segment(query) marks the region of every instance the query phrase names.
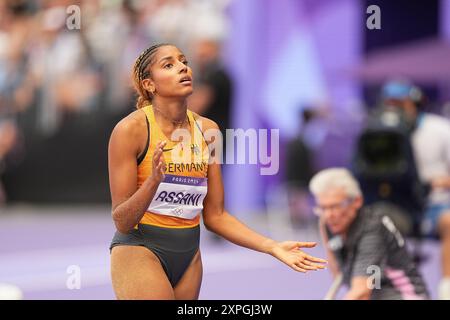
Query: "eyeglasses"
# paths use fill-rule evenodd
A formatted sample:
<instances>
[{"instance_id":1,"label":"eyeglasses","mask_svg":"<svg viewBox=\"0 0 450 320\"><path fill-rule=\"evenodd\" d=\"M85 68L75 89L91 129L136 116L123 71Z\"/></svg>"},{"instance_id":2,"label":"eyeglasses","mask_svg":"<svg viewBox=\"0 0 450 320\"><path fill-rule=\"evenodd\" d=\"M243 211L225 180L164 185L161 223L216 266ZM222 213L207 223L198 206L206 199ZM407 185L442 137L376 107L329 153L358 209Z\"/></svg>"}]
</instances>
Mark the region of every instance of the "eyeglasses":
<instances>
[{"instance_id":1,"label":"eyeglasses","mask_svg":"<svg viewBox=\"0 0 450 320\"><path fill-rule=\"evenodd\" d=\"M336 204L331 205L327 206L316 206L313 208L313 212L317 215L320 216L326 212L328 210L332 211L341 210L346 208L352 203L354 199L350 198L348 198Z\"/></svg>"}]
</instances>

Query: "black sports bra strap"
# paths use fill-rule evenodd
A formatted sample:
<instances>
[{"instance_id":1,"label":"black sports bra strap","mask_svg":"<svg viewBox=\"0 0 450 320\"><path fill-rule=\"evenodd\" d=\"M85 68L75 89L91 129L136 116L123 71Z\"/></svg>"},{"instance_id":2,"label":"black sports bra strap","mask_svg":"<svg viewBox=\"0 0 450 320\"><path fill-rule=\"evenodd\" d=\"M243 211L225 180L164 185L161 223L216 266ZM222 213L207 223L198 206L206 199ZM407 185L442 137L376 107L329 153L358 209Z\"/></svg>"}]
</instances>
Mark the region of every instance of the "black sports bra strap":
<instances>
[{"instance_id":1,"label":"black sports bra strap","mask_svg":"<svg viewBox=\"0 0 450 320\"><path fill-rule=\"evenodd\" d=\"M150 127L149 122L147 116L148 115L145 115L147 128L147 137L146 146L144 150L139 156L137 159L137 165L139 165L144 159L149 147L150 139Z\"/></svg>"}]
</instances>

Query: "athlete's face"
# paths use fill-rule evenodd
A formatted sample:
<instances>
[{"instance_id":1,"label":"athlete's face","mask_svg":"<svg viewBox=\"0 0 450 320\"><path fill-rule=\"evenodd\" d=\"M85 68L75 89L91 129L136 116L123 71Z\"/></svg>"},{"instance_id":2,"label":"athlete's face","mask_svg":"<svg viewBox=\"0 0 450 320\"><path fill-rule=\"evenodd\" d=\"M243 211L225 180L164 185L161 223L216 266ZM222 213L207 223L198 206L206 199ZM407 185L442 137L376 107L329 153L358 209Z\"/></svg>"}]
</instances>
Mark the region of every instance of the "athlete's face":
<instances>
[{"instance_id":1,"label":"athlete's face","mask_svg":"<svg viewBox=\"0 0 450 320\"><path fill-rule=\"evenodd\" d=\"M359 209L362 205L362 197L352 198L348 197L344 190L340 189L335 189L319 194L316 198L317 206L316 210L320 212L320 217L333 234L341 234L346 232L355 218Z\"/></svg>"},{"instance_id":2,"label":"athlete's face","mask_svg":"<svg viewBox=\"0 0 450 320\"><path fill-rule=\"evenodd\" d=\"M188 61L182 52L176 47L168 45L158 48L149 67L150 69L150 77L142 81L144 88L151 92L156 92L154 95L164 97L188 97L193 92L193 83L192 70L188 65Z\"/></svg>"}]
</instances>

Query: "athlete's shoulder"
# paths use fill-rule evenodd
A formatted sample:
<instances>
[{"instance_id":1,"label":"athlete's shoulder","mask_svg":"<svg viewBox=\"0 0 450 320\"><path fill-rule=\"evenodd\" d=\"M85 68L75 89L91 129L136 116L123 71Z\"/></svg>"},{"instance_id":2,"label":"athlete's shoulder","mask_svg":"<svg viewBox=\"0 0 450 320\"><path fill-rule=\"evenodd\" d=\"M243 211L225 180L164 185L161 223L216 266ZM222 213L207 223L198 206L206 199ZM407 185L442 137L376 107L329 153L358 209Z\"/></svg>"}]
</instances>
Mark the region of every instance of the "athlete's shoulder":
<instances>
[{"instance_id":1,"label":"athlete's shoulder","mask_svg":"<svg viewBox=\"0 0 450 320\"><path fill-rule=\"evenodd\" d=\"M146 132L146 124L145 119L146 115L143 111L139 109L132 112L117 123L112 132L111 136L116 136L127 137L131 139L138 138Z\"/></svg>"},{"instance_id":2,"label":"athlete's shoulder","mask_svg":"<svg viewBox=\"0 0 450 320\"><path fill-rule=\"evenodd\" d=\"M201 116L198 114L192 111L190 112L193 114L194 120L201 124L202 130L203 131L205 131L209 129L219 129L219 128L218 124L214 121L208 118Z\"/></svg>"}]
</instances>

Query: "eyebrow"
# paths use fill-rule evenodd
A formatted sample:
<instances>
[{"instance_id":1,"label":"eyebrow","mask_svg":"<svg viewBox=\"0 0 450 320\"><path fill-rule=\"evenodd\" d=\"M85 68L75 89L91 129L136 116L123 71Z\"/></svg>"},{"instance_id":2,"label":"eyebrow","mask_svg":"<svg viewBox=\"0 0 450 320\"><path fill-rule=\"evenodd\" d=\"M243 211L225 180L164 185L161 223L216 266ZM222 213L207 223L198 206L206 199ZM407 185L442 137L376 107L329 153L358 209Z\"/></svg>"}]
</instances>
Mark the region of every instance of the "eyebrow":
<instances>
[{"instance_id":1,"label":"eyebrow","mask_svg":"<svg viewBox=\"0 0 450 320\"><path fill-rule=\"evenodd\" d=\"M159 60L159 64L160 63L166 60L171 61L169 60L174 60L174 57L172 56L167 56L162 58ZM178 57L178 59L182 58L186 58L185 55L181 54Z\"/></svg>"}]
</instances>

